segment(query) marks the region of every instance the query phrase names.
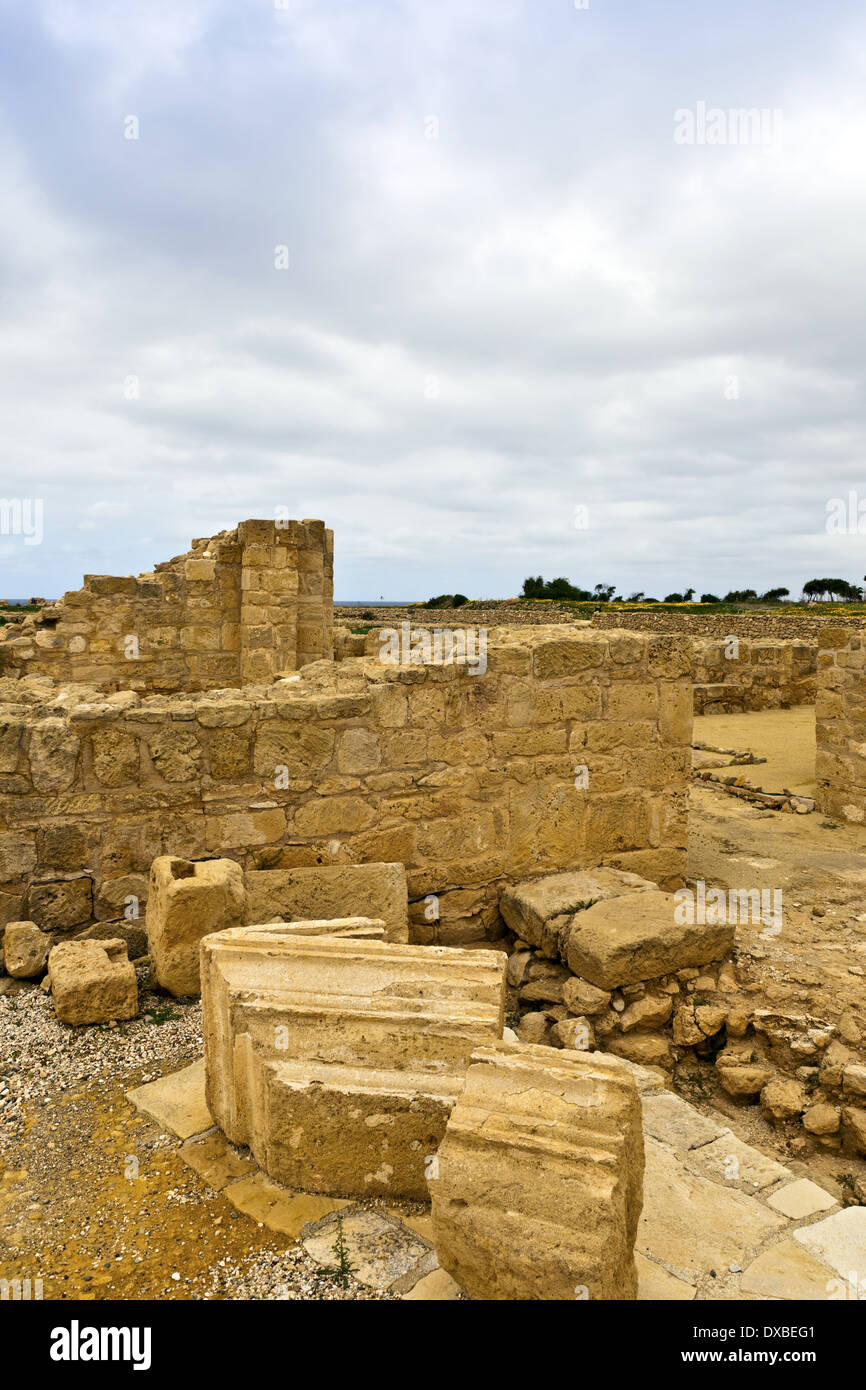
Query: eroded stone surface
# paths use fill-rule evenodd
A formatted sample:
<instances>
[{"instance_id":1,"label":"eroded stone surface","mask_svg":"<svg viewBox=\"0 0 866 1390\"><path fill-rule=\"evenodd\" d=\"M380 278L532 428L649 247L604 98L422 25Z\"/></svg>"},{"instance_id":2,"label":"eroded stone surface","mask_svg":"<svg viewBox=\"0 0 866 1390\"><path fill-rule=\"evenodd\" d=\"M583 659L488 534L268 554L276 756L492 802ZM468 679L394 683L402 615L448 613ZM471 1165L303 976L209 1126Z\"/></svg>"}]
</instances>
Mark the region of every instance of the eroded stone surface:
<instances>
[{"instance_id":1,"label":"eroded stone surface","mask_svg":"<svg viewBox=\"0 0 866 1390\"><path fill-rule=\"evenodd\" d=\"M249 870L246 876L247 899L246 922L252 924L280 919L302 921L355 917L383 920L386 940L408 942L408 894L405 868L402 863L374 863L369 864L333 865L267 870Z\"/></svg>"},{"instance_id":2,"label":"eroded stone surface","mask_svg":"<svg viewBox=\"0 0 866 1390\"><path fill-rule=\"evenodd\" d=\"M354 1277L361 1283L376 1289L390 1289L397 1293L408 1291L436 1268L436 1255L428 1242L382 1212L357 1207L341 1213L339 1223L336 1214L329 1215L305 1229L302 1242L307 1253L321 1265L332 1268L337 1265L336 1243L340 1233Z\"/></svg>"},{"instance_id":3,"label":"eroded stone surface","mask_svg":"<svg viewBox=\"0 0 866 1390\"><path fill-rule=\"evenodd\" d=\"M677 922L675 914L676 903L672 895L658 891L642 890L619 897L611 897L589 908L574 919L567 939L566 960L573 972L602 989L613 989L623 985L657 978L670 971L702 965L725 956L733 946L733 929L730 925L692 924Z\"/></svg>"},{"instance_id":4,"label":"eroded stone surface","mask_svg":"<svg viewBox=\"0 0 866 1390\"><path fill-rule=\"evenodd\" d=\"M218 1123L233 1142L249 1145L263 1169L278 1180L313 1192L426 1198L425 1162L438 1146L475 1046L500 1038L504 1019L505 957L501 952L414 946L338 936L297 936L289 923L238 929L209 937L202 943L203 1017L209 1100Z\"/></svg>"},{"instance_id":5,"label":"eroded stone surface","mask_svg":"<svg viewBox=\"0 0 866 1390\"><path fill-rule=\"evenodd\" d=\"M633 1249L640 1204L643 1167L639 1098L632 1077L615 1059L559 1052L531 1045L504 1043L475 1052L463 1092L452 1114L429 1178L434 1232L440 1263L472 1299L574 1299L582 1288L590 1298L634 1299L637 1288Z\"/></svg>"},{"instance_id":6,"label":"eroded stone surface","mask_svg":"<svg viewBox=\"0 0 866 1390\"><path fill-rule=\"evenodd\" d=\"M56 1015L61 1022L73 1025L91 1024L134 1018L138 1011L138 991L135 970L126 954L126 943L118 938L98 941L77 940L60 943L51 949L48 960L48 974Z\"/></svg>"},{"instance_id":7,"label":"eroded stone surface","mask_svg":"<svg viewBox=\"0 0 866 1390\"><path fill-rule=\"evenodd\" d=\"M147 937L153 975L157 983L176 997L197 995L200 991L199 942L206 934L241 925L244 917L245 893L242 869L231 858L195 862L170 856L158 856L152 863L146 915Z\"/></svg>"}]
</instances>

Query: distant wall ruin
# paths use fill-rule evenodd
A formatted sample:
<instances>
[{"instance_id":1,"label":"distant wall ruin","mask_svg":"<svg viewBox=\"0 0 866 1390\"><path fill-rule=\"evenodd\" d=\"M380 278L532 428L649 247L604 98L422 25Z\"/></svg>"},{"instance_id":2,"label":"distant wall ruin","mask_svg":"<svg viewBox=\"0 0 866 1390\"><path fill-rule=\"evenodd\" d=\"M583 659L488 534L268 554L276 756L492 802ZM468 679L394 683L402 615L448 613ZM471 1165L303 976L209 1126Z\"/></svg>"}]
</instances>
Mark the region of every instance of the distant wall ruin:
<instances>
[{"instance_id":1,"label":"distant wall ruin","mask_svg":"<svg viewBox=\"0 0 866 1390\"><path fill-rule=\"evenodd\" d=\"M843 627L827 629L819 640L818 667L818 686L816 704L816 799L819 807L825 814L858 824L866 824L866 692L864 688L864 670L866 666L866 637Z\"/></svg>"},{"instance_id":2,"label":"distant wall ruin","mask_svg":"<svg viewBox=\"0 0 866 1390\"><path fill-rule=\"evenodd\" d=\"M285 521L250 520L211 539L196 540L188 553L157 565L153 572L134 577L85 576L84 586L35 614L0 628L0 675L44 674L57 680L88 683L103 691L130 689L142 692L198 691L270 680L276 674L333 654L333 533L319 520Z\"/></svg>"},{"instance_id":3,"label":"distant wall ruin","mask_svg":"<svg viewBox=\"0 0 866 1390\"><path fill-rule=\"evenodd\" d=\"M723 638L695 637L693 641L694 659L693 679L696 714L728 713L786 707L815 703L817 660L817 645L815 641L742 638L733 643Z\"/></svg>"}]
</instances>

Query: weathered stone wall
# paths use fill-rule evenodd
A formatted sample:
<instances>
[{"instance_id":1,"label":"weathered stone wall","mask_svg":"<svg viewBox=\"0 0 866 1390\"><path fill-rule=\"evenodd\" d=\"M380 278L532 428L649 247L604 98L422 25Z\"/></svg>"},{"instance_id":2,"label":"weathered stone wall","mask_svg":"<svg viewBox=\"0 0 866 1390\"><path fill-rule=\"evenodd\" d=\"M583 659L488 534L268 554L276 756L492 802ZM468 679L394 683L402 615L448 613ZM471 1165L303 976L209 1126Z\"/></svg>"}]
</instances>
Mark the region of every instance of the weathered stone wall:
<instances>
[{"instance_id":1,"label":"weathered stone wall","mask_svg":"<svg viewBox=\"0 0 866 1390\"><path fill-rule=\"evenodd\" d=\"M40 612L0 628L0 674L46 674L58 681L87 682L101 690L192 691L248 684L333 654L333 537L320 520L278 523L252 520L210 539L195 540L189 553L157 565L153 572L134 577L85 576L85 585Z\"/></svg>"},{"instance_id":2,"label":"weathered stone wall","mask_svg":"<svg viewBox=\"0 0 866 1390\"><path fill-rule=\"evenodd\" d=\"M816 639L821 632L829 628L847 627L860 629L866 626L864 614L844 614L822 615L821 610L792 612L766 610L750 613L719 614L707 612L696 614L654 607L628 612L600 608L592 615L591 626L601 629L616 628L723 638L730 634L757 639Z\"/></svg>"},{"instance_id":3,"label":"weathered stone wall","mask_svg":"<svg viewBox=\"0 0 866 1390\"><path fill-rule=\"evenodd\" d=\"M150 862L164 852L191 859L230 856L251 869L328 863L399 861L407 867L413 940L459 942L501 932L497 888L501 880L602 863L630 869L664 885L678 884L685 870L686 798L691 732L690 648L686 639L586 630L558 636L554 630L516 630L489 649L486 673L473 676L460 666L388 666L366 659L314 663L303 675L240 691L170 698L117 692L94 704L92 695L38 679L3 683L0 729L0 915L6 920L35 920L43 930L71 930L124 915L129 897L145 902Z\"/></svg>"},{"instance_id":4,"label":"weathered stone wall","mask_svg":"<svg viewBox=\"0 0 866 1390\"><path fill-rule=\"evenodd\" d=\"M866 638L845 628L829 628L819 640L816 710L816 798L819 808L826 814L859 824L866 822L866 682L863 677L866 664Z\"/></svg>"},{"instance_id":5,"label":"weathered stone wall","mask_svg":"<svg viewBox=\"0 0 866 1390\"><path fill-rule=\"evenodd\" d=\"M695 714L728 713L815 703L817 646L815 641L738 638L736 645L722 639L695 637L693 641Z\"/></svg>"}]
</instances>

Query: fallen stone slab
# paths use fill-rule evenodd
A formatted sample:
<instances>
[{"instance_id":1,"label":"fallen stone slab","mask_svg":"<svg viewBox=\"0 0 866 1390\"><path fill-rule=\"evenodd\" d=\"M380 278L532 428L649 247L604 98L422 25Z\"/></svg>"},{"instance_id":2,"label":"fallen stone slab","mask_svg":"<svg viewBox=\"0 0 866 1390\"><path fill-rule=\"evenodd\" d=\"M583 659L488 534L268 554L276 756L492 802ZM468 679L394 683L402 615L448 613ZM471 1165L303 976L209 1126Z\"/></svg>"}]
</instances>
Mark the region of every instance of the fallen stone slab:
<instances>
[{"instance_id":1,"label":"fallen stone slab","mask_svg":"<svg viewBox=\"0 0 866 1390\"><path fill-rule=\"evenodd\" d=\"M62 1022L76 1026L132 1019L138 1014L138 990L135 969L126 954L126 943L118 939L62 942L52 948L48 958L48 975L56 1016Z\"/></svg>"},{"instance_id":2,"label":"fallen stone slab","mask_svg":"<svg viewBox=\"0 0 866 1390\"><path fill-rule=\"evenodd\" d=\"M643 1165L640 1105L634 1081L626 1069L611 1057L562 1052L528 1044L502 1043L474 1053L464 1087L428 1176L435 1241L439 1262L471 1298L489 1300L634 1299L638 1290L633 1251L640 1206Z\"/></svg>"},{"instance_id":3,"label":"fallen stone slab","mask_svg":"<svg viewBox=\"0 0 866 1390\"><path fill-rule=\"evenodd\" d=\"M211 1129L214 1123L207 1105L205 1093L205 1070L204 1059L200 1059L188 1066L127 1092L127 1098L139 1111L155 1121L162 1129L170 1131L183 1140Z\"/></svg>"},{"instance_id":4,"label":"fallen stone slab","mask_svg":"<svg viewBox=\"0 0 866 1390\"><path fill-rule=\"evenodd\" d=\"M569 931L572 917L599 902L655 887L650 882L632 873L606 868L598 868L593 870L558 873L527 881L505 888L500 895L500 911L508 926L524 941L552 957L562 954L562 939Z\"/></svg>"},{"instance_id":5,"label":"fallen stone slab","mask_svg":"<svg viewBox=\"0 0 866 1390\"><path fill-rule=\"evenodd\" d=\"M610 990L626 985L644 982L683 968L700 966L722 958L733 948L734 930L731 925L677 922L675 896L656 890L642 890L598 903L574 917L565 942L566 959L571 971L600 988Z\"/></svg>"},{"instance_id":6,"label":"fallen stone slab","mask_svg":"<svg viewBox=\"0 0 866 1390\"><path fill-rule=\"evenodd\" d=\"M462 1084L462 1077L435 1075L406 1070L381 1071L305 1060L265 1063L253 1107L261 1106L250 1135L251 1148L260 1164L276 1181L311 1192L364 1196L398 1193L407 1200L427 1200L425 1166L439 1145Z\"/></svg>"},{"instance_id":7,"label":"fallen stone slab","mask_svg":"<svg viewBox=\"0 0 866 1390\"><path fill-rule=\"evenodd\" d=\"M217 1123L233 1142L250 1147L258 1163L274 1179L310 1192L425 1199L425 1162L438 1147L475 1047L500 1039L504 1022L506 956L501 952L415 946L336 935L296 935L291 924L272 924L213 934L202 941L203 1022L209 1103Z\"/></svg>"},{"instance_id":8,"label":"fallen stone slab","mask_svg":"<svg viewBox=\"0 0 866 1390\"><path fill-rule=\"evenodd\" d=\"M147 939L153 977L158 985L177 998L200 994L199 944L204 935L243 924L245 908L245 892L242 868L230 858L194 862L165 854L152 862L146 914Z\"/></svg>"},{"instance_id":9,"label":"fallen stone slab","mask_svg":"<svg viewBox=\"0 0 866 1390\"><path fill-rule=\"evenodd\" d=\"M26 979L38 978L44 974L52 941L51 935L45 933L31 920L7 922L3 936L3 955L6 972L13 978Z\"/></svg>"},{"instance_id":10,"label":"fallen stone slab","mask_svg":"<svg viewBox=\"0 0 866 1390\"><path fill-rule=\"evenodd\" d=\"M322 1266L332 1269L339 1266L338 1242L342 1244L353 1277L361 1284L379 1290L390 1290L397 1294L407 1292L437 1267L436 1254L429 1242L409 1230L400 1222L377 1210L356 1207L337 1215L331 1214L305 1228L301 1241L308 1254Z\"/></svg>"},{"instance_id":11,"label":"fallen stone slab","mask_svg":"<svg viewBox=\"0 0 866 1390\"><path fill-rule=\"evenodd\" d=\"M384 921L387 941L408 942L408 891L405 869L402 863L373 863L367 864L308 866L285 869L249 870L246 875L247 906L245 920L247 924L277 920L312 920L361 916Z\"/></svg>"}]
</instances>

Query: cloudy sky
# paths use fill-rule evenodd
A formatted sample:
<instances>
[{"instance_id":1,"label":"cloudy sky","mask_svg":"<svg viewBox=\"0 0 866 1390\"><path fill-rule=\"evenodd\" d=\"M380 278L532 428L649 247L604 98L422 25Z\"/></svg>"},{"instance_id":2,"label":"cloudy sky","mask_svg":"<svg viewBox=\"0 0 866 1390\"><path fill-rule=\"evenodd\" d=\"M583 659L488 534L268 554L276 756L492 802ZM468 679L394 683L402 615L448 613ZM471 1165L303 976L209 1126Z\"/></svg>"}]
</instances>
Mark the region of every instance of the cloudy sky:
<instances>
[{"instance_id":1,"label":"cloudy sky","mask_svg":"<svg viewBox=\"0 0 866 1390\"><path fill-rule=\"evenodd\" d=\"M7 507L0 542L0 594L57 596L87 573L135 573L248 516L322 517L335 530L337 598L418 598L458 588L474 596L513 595L530 572L662 595L672 589L789 586L824 573L863 581L866 533L827 534L827 502L854 492L866 505L864 405L866 218L866 15L859 0L736 0L723 4L660 0L382 0L0 0L0 394L3 416L2 498L43 503L43 540L31 545ZM765 122L742 124L731 111L763 109Z\"/></svg>"}]
</instances>

